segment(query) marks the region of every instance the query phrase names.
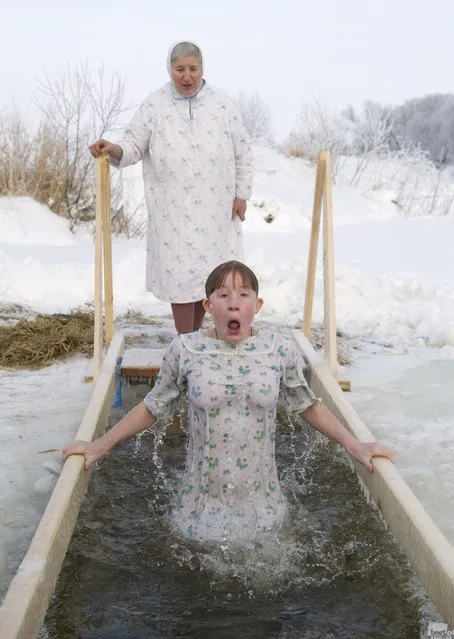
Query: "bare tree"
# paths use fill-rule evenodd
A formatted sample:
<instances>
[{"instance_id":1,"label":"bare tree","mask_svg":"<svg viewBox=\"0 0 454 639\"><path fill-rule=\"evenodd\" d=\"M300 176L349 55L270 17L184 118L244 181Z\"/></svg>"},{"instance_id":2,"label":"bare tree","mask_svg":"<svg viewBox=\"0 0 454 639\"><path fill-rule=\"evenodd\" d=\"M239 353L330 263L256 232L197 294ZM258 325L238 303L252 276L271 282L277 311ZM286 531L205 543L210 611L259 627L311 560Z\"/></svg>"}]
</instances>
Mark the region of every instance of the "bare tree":
<instances>
[{"instance_id":1,"label":"bare tree","mask_svg":"<svg viewBox=\"0 0 454 639\"><path fill-rule=\"evenodd\" d=\"M409 145L418 146L429 153L432 161L435 165L440 166L454 163L454 94L432 94L421 97L414 98L394 108L393 113L395 124L393 131L397 150L403 145Z\"/></svg>"},{"instance_id":2,"label":"bare tree","mask_svg":"<svg viewBox=\"0 0 454 639\"><path fill-rule=\"evenodd\" d=\"M378 103L367 101L359 113L350 105L340 114L349 124L350 139L344 150L345 154L357 157L356 167L350 180L350 185L357 186L371 159L375 159L388 154L389 148L389 141L394 123L390 109Z\"/></svg>"},{"instance_id":3,"label":"bare tree","mask_svg":"<svg viewBox=\"0 0 454 639\"><path fill-rule=\"evenodd\" d=\"M273 135L272 130L272 119L270 110L268 106L256 91L250 94L240 90L235 100L244 124L251 138L255 142L264 142L269 143L272 139Z\"/></svg>"},{"instance_id":4,"label":"bare tree","mask_svg":"<svg viewBox=\"0 0 454 639\"><path fill-rule=\"evenodd\" d=\"M394 112L391 108L367 101L359 112L350 105L338 114L316 100L312 103L303 104L296 124L285 144L285 150L288 154L314 161L322 149L332 152L334 178L341 170L351 185L367 190L387 189L392 195L392 200L403 216L436 215L445 215L450 212L454 201L454 188L442 166L447 154L443 146L439 149L440 157L435 165L429 154L422 146L402 141L397 149L394 131ZM445 105L448 115L450 109Z\"/></svg>"},{"instance_id":5,"label":"bare tree","mask_svg":"<svg viewBox=\"0 0 454 639\"><path fill-rule=\"evenodd\" d=\"M27 194L26 181L26 168L28 164L28 158L32 151L32 141L19 111L14 104L8 112L5 108L0 116L0 195L14 194L21 195Z\"/></svg>"},{"instance_id":6,"label":"bare tree","mask_svg":"<svg viewBox=\"0 0 454 639\"><path fill-rule=\"evenodd\" d=\"M55 177L59 186L58 197L52 201L51 209L68 218L73 226L79 222L92 219L94 214L94 178L95 164L88 152L89 144L113 129L119 117L124 110L124 81L117 72L107 78L103 66L99 69L96 80L92 80L91 74L86 63L81 63L75 67L68 67L53 80L46 73L43 81L39 83L39 94L36 100L38 107L44 118L47 134L61 149L64 172L58 171Z\"/></svg>"},{"instance_id":7,"label":"bare tree","mask_svg":"<svg viewBox=\"0 0 454 639\"><path fill-rule=\"evenodd\" d=\"M343 121L338 115L336 111L329 108L316 98L311 103L303 102L295 124L284 144L284 148L289 155L305 158L312 162L316 160L321 150L327 150L331 152L332 157L333 177L335 178L341 167L343 159L342 155L346 147L348 134Z\"/></svg>"}]
</instances>

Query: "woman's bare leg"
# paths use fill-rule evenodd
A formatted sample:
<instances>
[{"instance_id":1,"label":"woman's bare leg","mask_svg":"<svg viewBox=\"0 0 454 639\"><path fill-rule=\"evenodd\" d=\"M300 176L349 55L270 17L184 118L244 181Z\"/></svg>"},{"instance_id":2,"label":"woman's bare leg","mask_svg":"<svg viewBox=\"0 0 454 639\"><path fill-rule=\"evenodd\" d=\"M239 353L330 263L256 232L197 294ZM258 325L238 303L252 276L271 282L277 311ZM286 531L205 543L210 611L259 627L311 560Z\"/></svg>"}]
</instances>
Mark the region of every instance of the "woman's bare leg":
<instances>
[{"instance_id":1,"label":"woman's bare leg","mask_svg":"<svg viewBox=\"0 0 454 639\"><path fill-rule=\"evenodd\" d=\"M189 333L193 331L194 319L194 303L193 302L189 303L171 303L172 312L174 320L175 327L178 333Z\"/></svg>"},{"instance_id":2,"label":"woman's bare leg","mask_svg":"<svg viewBox=\"0 0 454 639\"><path fill-rule=\"evenodd\" d=\"M197 330L201 327L205 315L205 311L201 301L196 302L186 303L172 303L171 305L175 327L178 333L188 333Z\"/></svg>"},{"instance_id":3,"label":"woman's bare leg","mask_svg":"<svg viewBox=\"0 0 454 639\"><path fill-rule=\"evenodd\" d=\"M198 301L194 303L194 311L193 330L195 331L200 329L202 325L205 314L205 310L202 301Z\"/></svg>"}]
</instances>

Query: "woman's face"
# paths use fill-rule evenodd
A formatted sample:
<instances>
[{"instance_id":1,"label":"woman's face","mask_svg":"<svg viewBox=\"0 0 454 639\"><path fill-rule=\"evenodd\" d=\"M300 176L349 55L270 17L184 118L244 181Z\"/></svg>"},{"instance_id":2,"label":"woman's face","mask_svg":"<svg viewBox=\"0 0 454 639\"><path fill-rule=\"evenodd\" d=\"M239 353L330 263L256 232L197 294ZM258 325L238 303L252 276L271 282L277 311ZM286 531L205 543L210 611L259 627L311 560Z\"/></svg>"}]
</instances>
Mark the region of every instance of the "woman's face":
<instances>
[{"instance_id":1,"label":"woman's face","mask_svg":"<svg viewBox=\"0 0 454 639\"><path fill-rule=\"evenodd\" d=\"M213 291L209 299L205 299L203 303L205 310L212 315L216 328L217 337L231 344L237 344L251 335L251 327L255 313L259 311L264 301L256 295L254 290L244 284L242 277L239 273L232 272L227 275L221 287Z\"/></svg>"},{"instance_id":2,"label":"woman's face","mask_svg":"<svg viewBox=\"0 0 454 639\"><path fill-rule=\"evenodd\" d=\"M196 93L200 87L202 82L202 69L200 61L196 56L180 56L174 60L171 67L172 75L172 80L177 90L181 95L190 96Z\"/></svg>"}]
</instances>

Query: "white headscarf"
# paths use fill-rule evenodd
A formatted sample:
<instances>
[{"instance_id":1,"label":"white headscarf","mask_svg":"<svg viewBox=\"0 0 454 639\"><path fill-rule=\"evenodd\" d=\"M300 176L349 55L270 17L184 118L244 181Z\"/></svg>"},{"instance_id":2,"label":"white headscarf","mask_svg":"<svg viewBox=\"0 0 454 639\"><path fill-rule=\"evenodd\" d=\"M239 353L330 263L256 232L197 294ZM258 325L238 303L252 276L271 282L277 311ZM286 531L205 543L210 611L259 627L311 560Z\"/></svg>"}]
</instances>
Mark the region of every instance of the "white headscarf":
<instances>
[{"instance_id":1,"label":"white headscarf","mask_svg":"<svg viewBox=\"0 0 454 639\"><path fill-rule=\"evenodd\" d=\"M169 50L167 58L167 69L170 77L172 78L171 61L172 54L176 46L185 43L195 46L199 50L202 70L203 73L203 55L201 49L198 44L192 41L188 40L180 40L174 43L173 43Z\"/></svg>"}]
</instances>

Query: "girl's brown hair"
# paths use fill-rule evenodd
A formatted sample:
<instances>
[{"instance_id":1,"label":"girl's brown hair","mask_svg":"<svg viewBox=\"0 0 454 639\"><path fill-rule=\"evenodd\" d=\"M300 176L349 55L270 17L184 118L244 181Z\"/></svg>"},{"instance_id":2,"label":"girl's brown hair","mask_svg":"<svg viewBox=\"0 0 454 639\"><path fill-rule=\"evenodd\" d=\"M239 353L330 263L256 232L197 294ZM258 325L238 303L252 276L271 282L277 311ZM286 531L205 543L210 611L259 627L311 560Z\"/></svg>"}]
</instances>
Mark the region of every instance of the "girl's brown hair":
<instances>
[{"instance_id":1,"label":"girl's brown hair","mask_svg":"<svg viewBox=\"0 0 454 639\"><path fill-rule=\"evenodd\" d=\"M257 278L253 271L243 263L236 261L229 261L219 265L211 272L206 281L205 288L206 297L209 298L214 291L222 287L227 277L230 273L234 274L238 273L242 277L243 285L249 287L258 295L259 287Z\"/></svg>"}]
</instances>

